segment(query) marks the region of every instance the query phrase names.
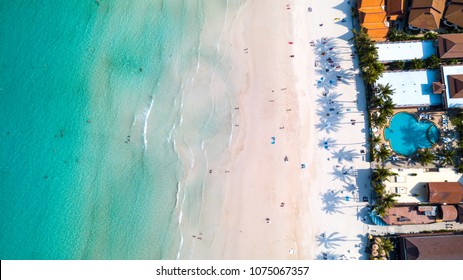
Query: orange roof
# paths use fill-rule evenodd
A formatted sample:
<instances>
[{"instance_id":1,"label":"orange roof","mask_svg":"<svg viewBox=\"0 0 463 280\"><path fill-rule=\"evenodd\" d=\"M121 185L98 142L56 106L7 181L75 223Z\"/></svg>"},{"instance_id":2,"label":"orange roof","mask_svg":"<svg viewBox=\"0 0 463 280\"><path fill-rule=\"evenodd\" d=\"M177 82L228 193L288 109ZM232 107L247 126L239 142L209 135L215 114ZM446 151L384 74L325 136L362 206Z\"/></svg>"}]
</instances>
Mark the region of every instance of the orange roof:
<instances>
[{"instance_id":1,"label":"orange roof","mask_svg":"<svg viewBox=\"0 0 463 280\"><path fill-rule=\"evenodd\" d=\"M448 5L444 18L445 17L447 21L460 27L463 27L463 0L460 1L462 2L458 3L453 2Z\"/></svg>"},{"instance_id":2,"label":"orange roof","mask_svg":"<svg viewBox=\"0 0 463 280\"><path fill-rule=\"evenodd\" d=\"M356 3L359 11L359 19L360 25L366 29L369 37L374 41L385 41L387 35L389 30L388 26L386 26L386 12L383 7L385 0L362 0Z\"/></svg>"},{"instance_id":3,"label":"orange roof","mask_svg":"<svg viewBox=\"0 0 463 280\"><path fill-rule=\"evenodd\" d=\"M451 204L458 204L463 202L463 186L458 182L428 182L427 185L429 193L429 203L444 204L444 203Z\"/></svg>"},{"instance_id":4,"label":"orange roof","mask_svg":"<svg viewBox=\"0 0 463 280\"><path fill-rule=\"evenodd\" d=\"M380 6L384 6L384 1L386 0L360 0L357 2L357 6L359 9L363 7Z\"/></svg>"}]
</instances>

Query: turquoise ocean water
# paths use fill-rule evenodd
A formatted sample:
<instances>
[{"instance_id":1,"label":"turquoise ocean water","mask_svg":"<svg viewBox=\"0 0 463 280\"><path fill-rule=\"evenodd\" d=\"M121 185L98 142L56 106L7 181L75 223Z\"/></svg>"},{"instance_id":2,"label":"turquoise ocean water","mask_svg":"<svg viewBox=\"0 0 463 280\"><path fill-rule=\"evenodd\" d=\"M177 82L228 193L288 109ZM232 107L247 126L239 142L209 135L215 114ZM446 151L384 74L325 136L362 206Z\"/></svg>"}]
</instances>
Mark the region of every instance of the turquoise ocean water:
<instances>
[{"instance_id":1,"label":"turquoise ocean water","mask_svg":"<svg viewBox=\"0 0 463 280\"><path fill-rule=\"evenodd\" d=\"M199 213L208 165L226 149L230 140L234 94L233 86L226 83L231 68L226 49L218 47L223 25L231 12L240 6L240 2L191 0L185 1L139 0L37 1L7 0L0 3L0 178L0 259L173 259L180 257L179 250L187 252L189 248L183 248L182 227L194 227Z\"/></svg>"}]
</instances>

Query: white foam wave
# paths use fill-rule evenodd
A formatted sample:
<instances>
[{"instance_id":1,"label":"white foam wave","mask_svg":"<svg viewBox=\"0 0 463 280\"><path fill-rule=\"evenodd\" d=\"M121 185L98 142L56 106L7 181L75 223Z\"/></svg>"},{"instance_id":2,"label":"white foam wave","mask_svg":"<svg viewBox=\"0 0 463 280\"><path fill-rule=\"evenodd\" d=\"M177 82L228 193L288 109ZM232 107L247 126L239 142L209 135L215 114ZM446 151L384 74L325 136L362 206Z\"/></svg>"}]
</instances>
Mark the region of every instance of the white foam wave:
<instances>
[{"instance_id":1,"label":"white foam wave","mask_svg":"<svg viewBox=\"0 0 463 280\"><path fill-rule=\"evenodd\" d=\"M154 102L154 98L151 97L149 106L146 110L145 108L144 117L145 115L143 130L142 137L143 135L144 150L148 149L147 148L148 141L147 140L148 121Z\"/></svg>"}]
</instances>

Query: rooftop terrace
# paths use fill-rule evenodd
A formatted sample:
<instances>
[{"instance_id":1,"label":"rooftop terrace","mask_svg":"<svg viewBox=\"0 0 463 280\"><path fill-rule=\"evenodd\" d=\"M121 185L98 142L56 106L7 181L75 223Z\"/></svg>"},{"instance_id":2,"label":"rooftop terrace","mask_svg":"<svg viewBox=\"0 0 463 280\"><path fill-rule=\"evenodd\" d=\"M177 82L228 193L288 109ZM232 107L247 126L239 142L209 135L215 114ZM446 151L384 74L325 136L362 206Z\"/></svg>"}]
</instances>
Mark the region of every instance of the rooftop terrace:
<instances>
[{"instance_id":1,"label":"rooftop terrace","mask_svg":"<svg viewBox=\"0 0 463 280\"><path fill-rule=\"evenodd\" d=\"M418 71L410 71L386 72L378 79L377 84L384 84L382 85L390 84L395 91L392 97L394 103L398 107L413 107L437 105L442 105L442 98L441 94L434 94L432 90L432 83L438 80L438 71L432 70L420 70Z\"/></svg>"},{"instance_id":2,"label":"rooftop terrace","mask_svg":"<svg viewBox=\"0 0 463 280\"><path fill-rule=\"evenodd\" d=\"M378 50L378 60L381 62L387 62L401 60L406 61L416 59L425 59L431 56L436 54L436 48L433 41L412 41L408 42L397 42L377 43L376 46Z\"/></svg>"}]
</instances>

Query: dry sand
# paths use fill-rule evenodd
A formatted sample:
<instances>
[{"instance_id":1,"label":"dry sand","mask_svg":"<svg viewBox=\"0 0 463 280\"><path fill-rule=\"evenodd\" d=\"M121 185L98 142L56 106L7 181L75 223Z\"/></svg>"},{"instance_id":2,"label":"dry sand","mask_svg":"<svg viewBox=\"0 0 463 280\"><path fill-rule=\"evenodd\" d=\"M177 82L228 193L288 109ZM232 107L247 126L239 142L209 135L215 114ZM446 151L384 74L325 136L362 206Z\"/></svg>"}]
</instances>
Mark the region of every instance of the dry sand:
<instances>
[{"instance_id":1,"label":"dry sand","mask_svg":"<svg viewBox=\"0 0 463 280\"><path fill-rule=\"evenodd\" d=\"M231 27L236 76L242 76L244 81L240 88L239 115L236 119L238 125L231 148L231 160L223 165L222 170L227 170L223 204L214 222L213 233L206 228L201 229L207 242L196 246L191 256L195 259L321 259L326 252L328 258L335 258L343 255L347 258L362 258L363 252L357 247L361 241L359 234L365 234L367 227L358 213L366 204L358 201L364 194L358 194L359 189L366 193L365 185L368 180L369 164L362 157L359 150L364 149L366 128L361 111L365 106L358 76L330 88L330 92L342 93L337 100L341 110L351 107L351 111L343 116L336 132L320 129L321 117L316 112L327 107L321 93L325 91L315 83L324 73L313 63L320 60L319 49L332 45L336 64L352 74L351 44L347 39L353 37L349 32L351 21L349 3L340 0L318 1L280 1L252 0L245 3ZM342 177L343 173L336 170L349 169L349 175L357 169L359 176ZM335 144L326 149L319 143L329 137ZM342 155L351 150L349 158L338 161L333 155ZM329 45L321 44L323 37L329 37ZM341 23L337 18L348 18L347 22ZM350 119L357 119L356 125L351 125ZM309 45L312 40L316 42L316 47ZM350 201L345 201L345 195L350 195ZM270 143L275 136L275 144ZM309 5L313 10L308 13ZM358 103L351 102L358 99Z\"/></svg>"}]
</instances>

